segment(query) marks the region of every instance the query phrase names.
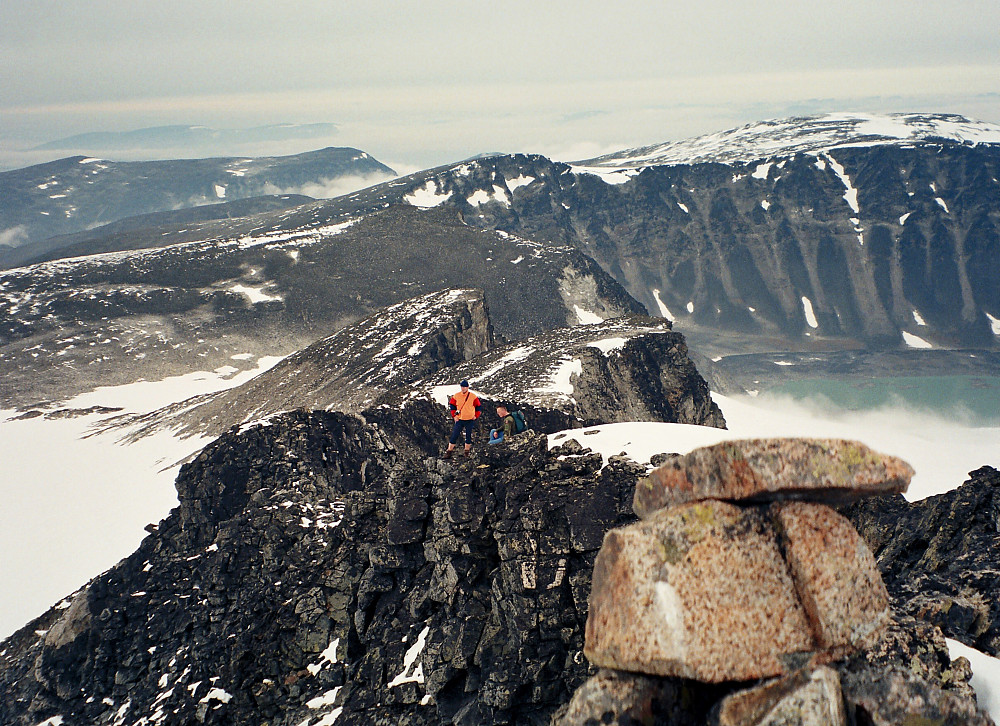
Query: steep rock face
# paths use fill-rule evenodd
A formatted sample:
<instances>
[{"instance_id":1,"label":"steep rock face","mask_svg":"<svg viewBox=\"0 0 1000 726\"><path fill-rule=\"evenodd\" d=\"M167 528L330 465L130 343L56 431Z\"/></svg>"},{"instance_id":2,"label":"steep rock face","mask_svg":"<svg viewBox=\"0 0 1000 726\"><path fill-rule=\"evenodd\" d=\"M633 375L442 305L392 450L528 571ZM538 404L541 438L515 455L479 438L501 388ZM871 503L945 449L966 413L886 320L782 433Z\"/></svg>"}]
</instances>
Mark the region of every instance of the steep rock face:
<instances>
[{"instance_id":1,"label":"steep rock face","mask_svg":"<svg viewBox=\"0 0 1000 726\"><path fill-rule=\"evenodd\" d=\"M446 288L483 288L496 332L509 338L526 337L552 328L642 311L642 307L592 261L574 248L542 245L500 233L473 229L461 223L453 210L422 211L411 207L397 207L358 221L325 226L316 224L288 232L256 232L224 240L210 239L160 249L111 254L39 265L0 273L0 362L9 385L0 390L0 407L26 406L95 387L227 366L253 366L244 357L289 354L385 306Z\"/></svg>"},{"instance_id":2,"label":"steep rock face","mask_svg":"<svg viewBox=\"0 0 1000 726\"><path fill-rule=\"evenodd\" d=\"M33 725L57 715L68 725L125 723L145 717L152 723L331 723L336 712L342 723L543 723L591 672L582 653L591 568L605 530L632 520L629 504L640 467L618 461L602 469L599 455L558 459L559 450L548 452L544 439L529 434L454 466L423 458L415 419L433 428L437 413L430 404L414 402L406 412L382 412L379 424L338 413L294 413L245 431L226 434L183 469L178 479L180 506L147 537L135 554L92 582L61 610L52 610L0 645L0 722Z\"/></svg>"},{"instance_id":3,"label":"steep rock face","mask_svg":"<svg viewBox=\"0 0 1000 726\"><path fill-rule=\"evenodd\" d=\"M580 425L628 421L659 421L725 427L723 414L711 398L710 391L690 359L684 337L672 331L667 320L632 315L591 324L559 329L500 347L421 380L393 398L437 394L438 400L457 389L458 380L468 379L476 391L489 400L541 411L561 411Z\"/></svg>"},{"instance_id":4,"label":"steep rock face","mask_svg":"<svg viewBox=\"0 0 1000 726\"><path fill-rule=\"evenodd\" d=\"M970 473L970 479L960 488L910 504L898 496L869 500L852 505L844 510L872 549L896 609L939 626L946 635L994 656L1000 655L1000 604L996 596L1000 581L1000 472L988 466Z\"/></svg>"},{"instance_id":5,"label":"steep rock face","mask_svg":"<svg viewBox=\"0 0 1000 726\"><path fill-rule=\"evenodd\" d=\"M360 150L349 148L330 148L284 157L194 159L161 161L119 162L76 156L0 174L0 231L16 232L17 247L0 253L0 267L12 267L69 244L71 240L49 239L138 215L296 190L311 185L319 187L341 177L357 176L382 180L395 175L394 171Z\"/></svg>"},{"instance_id":6,"label":"steep rock face","mask_svg":"<svg viewBox=\"0 0 1000 726\"><path fill-rule=\"evenodd\" d=\"M1000 330L1000 296L988 273L1000 264L1000 232L996 203L1000 174L1000 130L943 116L893 120L905 132L876 133L847 119L834 119L824 131L803 141L815 119L796 119L759 125L754 144L727 144L712 136L691 140L667 154L636 150L569 166L532 155L498 156L418 173L323 205L326 214L353 213L393 202L457 207L469 224L505 230L541 241L574 245L595 259L647 308L691 326L762 336L778 336L796 348L829 337L874 348L923 345L917 338L940 346L994 347Z\"/></svg>"}]
</instances>

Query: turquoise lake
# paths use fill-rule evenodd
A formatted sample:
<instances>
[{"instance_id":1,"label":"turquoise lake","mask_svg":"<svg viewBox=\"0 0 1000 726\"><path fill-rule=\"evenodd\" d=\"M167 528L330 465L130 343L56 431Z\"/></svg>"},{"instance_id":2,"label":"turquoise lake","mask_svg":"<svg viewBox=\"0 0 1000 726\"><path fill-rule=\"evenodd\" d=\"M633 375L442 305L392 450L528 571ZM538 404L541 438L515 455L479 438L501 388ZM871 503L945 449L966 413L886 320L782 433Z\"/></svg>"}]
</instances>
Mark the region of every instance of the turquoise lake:
<instances>
[{"instance_id":1,"label":"turquoise lake","mask_svg":"<svg viewBox=\"0 0 1000 726\"><path fill-rule=\"evenodd\" d=\"M891 377L859 380L810 379L782 383L760 394L765 397L779 396L801 401L811 401L824 408L846 411L863 411L893 406L929 412L955 419L972 426L1000 426L1000 377L974 376L917 376L913 377Z\"/></svg>"}]
</instances>

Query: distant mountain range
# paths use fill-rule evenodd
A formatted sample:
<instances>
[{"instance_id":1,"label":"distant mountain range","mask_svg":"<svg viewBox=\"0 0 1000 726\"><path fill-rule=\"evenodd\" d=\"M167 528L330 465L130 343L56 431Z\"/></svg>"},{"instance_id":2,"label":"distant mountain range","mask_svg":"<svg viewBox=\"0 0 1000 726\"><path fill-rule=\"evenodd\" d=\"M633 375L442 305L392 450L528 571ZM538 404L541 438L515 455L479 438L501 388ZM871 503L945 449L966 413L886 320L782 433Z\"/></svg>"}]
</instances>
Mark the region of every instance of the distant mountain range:
<instances>
[{"instance_id":1,"label":"distant mountain range","mask_svg":"<svg viewBox=\"0 0 1000 726\"><path fill-rule=\"evenodd\" d=\"M338 131L337 125L330 123L298 124L285 123L242 129L216 129L204 126L172 125L117 132L94 132L75 135L38 145L35 150L87 151L105 153L112 151L119 151L215 147L238 144L284 141L292 139L322 139L335 135Z\"/></svg>"},{"instance_id":2,"label":"distant mountain range","mask_svg":"<svg viewBox=\"0 0 1000 726\"><path fill-rule=\"evenodd\" d=\"M696 344L698 366L711 378L712 357L766 351L997 349L1000 338L1000 159L1000 128L956 116L842 116L765 122L720 134L567 164L534 155L494 155L419 172L337 197L284 208L303 199L269 200L248 216L209 213L202 220L183 210L119 222L116 228L77 233L37 257L104 254L75 262L52 262L0 274L0 363L16 366L10 397L23 403L104 381L228 365L233 354L285 355L390 303L453 286L483 288L499 333L514 340L570 322L595 322L623 312L651 312L668 318ZM240 160L213 160L202 178L208 195L222 178L227 200L259 176ZM95 197L61 198L66 179L51 187L39 176L34 187L47 205L80 204L74 215L97 215ZM315 151L318 170L329 155L343 159L351 170L381 166L354 149ZM91 167L102 162L78 158L64 162L85 182L113 172ZM133 200L139 177L110 188ZM308 165L308 155L286 158L290 175Z\"/></svg>"},{"instance_id":3,"label":"distant mountain range","mask_svg":"<svg viewBox=\"0 0 1000 726\"><path fill-rule=\"evenodd\" d=\"M210 214L215 218L243 215L303 201L281 198L289 195L328 196L394 176L394 171L362 151L350 148L330 148L285 157L195 159L140 162L116 162L90 157L77 156L0 174L0 267L12 267L81 241L63 236L87 231L90 238L119 231L114 229L94 232L94 228L127 218L264 196L272 198L248 209L246 204L237 213L221 209Z\"/></svg>"}]
</instances>

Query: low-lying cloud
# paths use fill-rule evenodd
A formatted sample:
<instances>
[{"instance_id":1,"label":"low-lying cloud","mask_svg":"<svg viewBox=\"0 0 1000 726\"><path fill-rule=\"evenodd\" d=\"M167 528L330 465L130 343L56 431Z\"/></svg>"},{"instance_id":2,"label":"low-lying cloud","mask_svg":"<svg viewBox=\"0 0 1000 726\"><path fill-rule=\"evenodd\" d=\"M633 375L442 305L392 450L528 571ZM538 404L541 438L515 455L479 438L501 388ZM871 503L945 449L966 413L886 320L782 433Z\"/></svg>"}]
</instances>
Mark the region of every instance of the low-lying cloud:
<instances>
[{"instance_id":1,"label":"low-lying cloud","mask_svg":"<svg viewBox=\"0 0 1000 726\"><path fill-rule=\"evenodd\" d=\"M14 248L18 247L28 241L29 237L26 229L24 225L19 225L8 229L0 230L0 246L5 247Z\"/></svg>"},{"instance_id":2,"label":"low-lying cloud","mask_svg":"<svg viewBox=\"0 0 1000 726\"><path fill-rule=\"evenodd\" d=\"M324 178L297 186L282 188L270 183L265 185L264 194L285 194L303 195L318 199L328 199L340 196L395 178L392 174L375 173L366 175L352 175L329 178Z\"/></svg>"}]
</instances>

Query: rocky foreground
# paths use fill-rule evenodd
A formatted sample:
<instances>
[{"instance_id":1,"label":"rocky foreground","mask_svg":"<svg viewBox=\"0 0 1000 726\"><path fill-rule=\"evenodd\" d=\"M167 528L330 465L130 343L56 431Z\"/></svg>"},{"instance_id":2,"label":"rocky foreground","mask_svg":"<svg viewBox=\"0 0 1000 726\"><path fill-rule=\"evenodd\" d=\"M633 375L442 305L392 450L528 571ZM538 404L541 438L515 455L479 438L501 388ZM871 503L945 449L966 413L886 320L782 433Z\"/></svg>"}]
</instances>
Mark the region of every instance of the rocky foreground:
<instances>
[{"instance_id":1,"label":"rocky foreground","mask_svg":"<svg viewBox=\"0 0 1000 726\"><path fill-rule=\"evenodd\" d=\"M502 446L474 446L471 460L440 460L449 423L444 409L414 381L383 395L362 411L294 411L231 427L182 469L176 481L180 505L150 531L136 552L0 644L0 723L13 725L238 724L325 726L336 724L496 724L651 723L694 724L836 723L988 724L974 702L966 660L950 661L942 632L996 655L997 471L984 469L958 491L913 505L892 496L869 498L838 513L825 504L784 499L844 500L903 489L910 472L903 462L874 458L852 444L821 450L834 466L816 467L775 489L775 476L815 462L813 445L735 450L729 444L711 465L705 454L656 457L661 476L621 455L606 460L573 441L549 450L546 434L581 424L581 414L612 418L615 399L653 419L717 426L722 422L678 335L643 318L631 334L612 326L537 338L531 356L512 345L454 356L456 371L478 371L485 391L517 407L524 395L532 429ZM805 581L814 596L795 625L781 603L740 620L696 609L699 598L680 600L664 617L700 612L694 626L667 644L710 642L711 659L685 647L685 667L638 675L633 664L603 662L588 633L602 544L663 518L676 519L681 545L663 548L654 591L684 568L693 593L747 593L715 578L726 572L760 586L752 570L732 563L756 563L763 548L774 554L772 570L804 571L836 554L842 564L797 580L786 601L801 601ZM547 399L500 363L515 361L567 371L568 390ZM791 699L827 704L820 721L777 720L775 708ZM412 370L430 385L449 372L441 356ZM749 650L725 649L737 632L773 650L768 660ZM478 312L481 298L464 292L441 308ZM444 325L452 352L474 327ZM654 388L635 385L642 370L657 372ZM761 637L754 623L772 626L787 639ZM643 397L648 388L672 403L662 408ZM643 623L619 617L624 635ZM851 471L851 496L838 486ZM825 606L845 602L858 606L847 611ZM343 359L334 374L354 369Z\"/></svg>"}]
</instances>

